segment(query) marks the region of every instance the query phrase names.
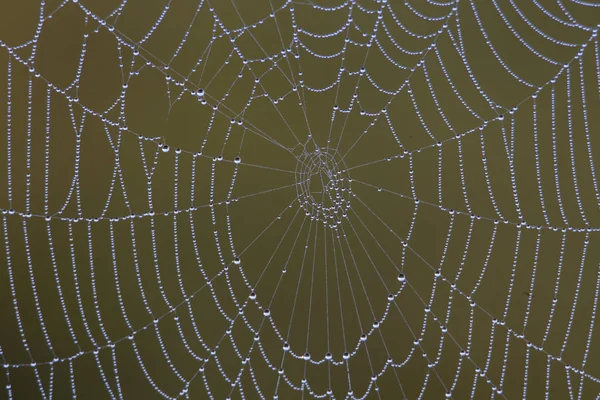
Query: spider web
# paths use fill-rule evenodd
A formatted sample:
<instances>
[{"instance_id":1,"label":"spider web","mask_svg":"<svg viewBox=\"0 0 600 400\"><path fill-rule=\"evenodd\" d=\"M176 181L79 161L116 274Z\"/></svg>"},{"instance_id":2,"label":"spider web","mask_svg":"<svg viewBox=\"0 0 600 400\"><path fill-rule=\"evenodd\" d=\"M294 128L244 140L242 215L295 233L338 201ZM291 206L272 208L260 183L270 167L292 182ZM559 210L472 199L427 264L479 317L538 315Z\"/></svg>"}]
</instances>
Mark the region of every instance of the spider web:
<instances>
[{"instance_id":1,"label":"spider web","mask_svg":"<svg viewBox=\"0 0 600 400\"><path fill-rule=\"evenodd\" d=\"M514 1L250 1L104 1L66 0L3 4L1 27L2 62L6 67L2 188L2 301L0 353L6 398L419 398L600 398L600 352L595 326L600 286L599 266L600 190L595 169L600 108L600 5L591 1L523 2Z\"/></svg>"}]
</instances>

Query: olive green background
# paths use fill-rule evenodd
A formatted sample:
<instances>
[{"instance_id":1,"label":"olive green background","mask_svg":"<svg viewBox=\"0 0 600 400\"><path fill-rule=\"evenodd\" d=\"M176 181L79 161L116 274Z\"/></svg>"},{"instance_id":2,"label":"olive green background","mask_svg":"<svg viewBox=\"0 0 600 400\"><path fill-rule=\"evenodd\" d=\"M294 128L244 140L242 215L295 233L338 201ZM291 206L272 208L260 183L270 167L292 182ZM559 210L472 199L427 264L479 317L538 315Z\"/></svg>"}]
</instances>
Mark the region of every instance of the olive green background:
<instances>
[{"instance_id":1,"label":"olive green background","mask_svg":"<svg viewBox=\"0 0 600 400\"><path fill-rule=\"evenodd\" d=\"M17 212L4 215L0 259L0 343L9 373L0 373L3 387L10 381L15 399L40 398L30 354L47 391L53 356L43 336L32 289L34 282L47 331L59 361L53 367L53 399L72 397L68 357L87 352L72 361L77 395L84 399L109 398L98 364L116 396L118 383L125 398L159 398L139 364L166 395L176 396L184 386L170 366L191 382L188 395L194 399L208 398L198 361L189 354L186 345L201 358L210 356L197 337L216 350L224 373L235 377L243 367L241 383L245 399L259 398L253 378L264 396L272 398L279 375L267 367L256 343L244 367L225 334L228 324L214 301L231 317L250 295L242 276L255 288L259 306L270 309L273 319L297 355L309 350L313 359L322 359L328 350L339 360L386 310L388 293L399 291L398 270L403 270L408 280L383 323L345 367L309 364L286 355L282 366L295 385L305 376L317 394L332 388L336 398L343 398L350 388L361 397L374 371L379 372L390 355L399 364L409 355L415 337L422 337L421 348L434 358L440 350L441 326L451 311L439 362L427 377L427 362L418 350L402 368L386 371L368 398L417 398L427 378L423 399L440 398L459 373L453 399L470 398L476 365L485 366L490 342L493 351L487 376L497 385L502 373L507 327L524 334L526 339L510 338L503 397L523 398L525 365L528 358L527 398L538 399L545 394L547 353L526 349L527 340L541 347L551 307L560 259L562 264L556 312L544 351L558 357L575 309L563 361L581 369L595 303L599 269L598 233L591 232L582 262L586 233L568 231L561 256L561 231L521 229L514 285L504 326L491 327L491 318L502 319L512 273L519 221L503 137L513 122L517 193L526 223L545 226L539 195L533 129L533 90L517 82L502 68L484 41L469 1L461 1L458 10L467 59L484 92L501 107L492 110L474 86L447 32L435 40L448 74L466 102L487 121L519 104L515 117L489 123L484 130L454 94L432 49L425 57L431 85L453 129L449 129L437 110L421 67L412 74L409 82L425 123L442 146L442 208L439 204L438 163L440 152L423 128L406 88L394 97L380 92L363 76L344 74L338 86L318 94L299 87L274 106L266 97L248 98L266 93L274 100L291 92L291 81L322 89L336 81L342 58L318 59L301 48L299 62L292 55L248 64L262 80L253 94L254 76L243 64L219 26L212 34L216 16L231 33L275 13L276 17L246 32L234 43L249 61L287 49L294 35L292 13L278 0L206 1L196 16L197 0L175 0L153 34L138 46L163 11L167 1L128 0L120 16L106 19L111 31L84 13L78 4L45 1L45 20L35 47L34 75L21 61L31 56L31 44L9 55L5 47L0 50L2 77L12 57L11 182L9 198L7 141L3 140L0 164L0 208ZM474 1L486 31L503 60L518 75L542 89L536 100L540 175L550 225L563 228L552 162L551 79L560 69L536 57L514 37L490 1ZM336 233L309 219L298 204L294 171L303 148L312 153L314 146L338 148L352 177L351 211ZM576 175L581 204L591 227L600 227L600 212L594 190L584 124L579 61L571 65L572 120ZM565 72L555 82L558 179L569 228L584 228L574 187L568 130ZM0 40L12 47L33 39L41 12L38 0L0 1ZM362 65L381 88L395 92L411 72L396 68L375 45L368 49L350 45L343 55L346 71L358 71ZM426 50L445 20L423 21L400 1L388 0L401 22L412 31L433 36L423 40L403 33L386 10L383 20L395 41L410 51ZM592 154L599 154L599 91L593 40L582 54ZM507 19L535 50L563 64L571 61L579 49L558 46L532 30L518 16L509 1L497 0ZM348 20L348 6L334 12L323 12L301 2L292 2L296 25L306 31L324 34L338 29ZM528 1L514 1L540 29L561 41L585 43L592 34L553 22ZM253 301L243 310L249 324L260 329L261 349L280 368L283 345ZM485 274L474 298L478 306L471 310L467 298L482 272L497 216L487 189L481 152L482 134L493 196L507 223L499 225ZM213 357L203 372L214 398L242 397L223 379ZM551 361L550 398L568 399L569 384L563 363ZM326 56L341 50L346 33L322 40L299 34L310 50ZM377 36L390 58L403 65L415 65L422 56L400 53L380 26ZM596 327L584 370L592 377L600 377L600 344ZM566 6L580 22L594 27L600 22L600 9L570 4ZM231 334L240 350L247 354L254 337L238 316ZM457 211L441 272L448 281L437 280L431 314L425 314L448 234L451 208ZM108 219L151 211L143 164L157 159L151 185L154 217ZM78 1L103 20L120 4L112 0ZM103 116L121 127L107 125L96 115L82 116L82 106L102 114L121 97L123 80L128 80L122 119L120 102ZM416 0L410 4L425 16L444 17L451 9ZM461 151L468 202L476 219L464 261L470 222L461 183ZM13 276L21 322L31 354L25 351L15 314L9 271ZM354 22L370 33L376 18L353 7ZM293 392L283 380L279 382L279 399L309 398L309 392ZM347 110L356 87L360 104L331 121L334 103ZM600 392L599 384L586 378L581 399L592 399ZM49 127L49 196L44 189L47 123ZM479 377L475 398L491 398L491 386ZM59 298L57 275L78 346L74 343ZM48 81L79 103L52 89L49 124L46 104ZM360 110L375 113L386 107L393 131L382 117L360 116ZM419 201L408 248L401 249L413 219L415 193ZM132 65L140 73L128 79L134 55L117 37L140 50ZM8 139L7 100L3 100L0 125ZM459 353L471 337L470 358L459 364ZM188 92L204 88L207 107ZM0 77L0 98L7 99L7 80ZM447 26L456 39L458 26L453 16ZM571 372L570 385L578 391L581 379ZM543 5L566 21L557 4ZM198 263L214 281L209 289ZM31 142L31 167L27 170L27 141ZM126 320L135 331L136 356ZM378 3L360 0L362 6L376 10ZM368 41L352 28L351 40ZM100 327L116 345L112 353ZM31 79L32 108L28 112L28 87ZM74 120L80 130L79 160ZM412 150L413 185L409 156L397 156ZM341 1L313 1L320 5L337 5ZM186 92L165 78L185 83ZM167 143L171 151L161 152L159 143ZM113 185L116 155L120 166ZM232 160L239 155L242 161L237 170ZM44 221L46 202L52 221ZM456 281L457 291L452 296L449 283ZM49 230L56 259L51 259ZM210 105L220 104L214 118ZM103 348L93 356L94 342ZM240 254L240 267L230 263ZM80 65L83 42L87 53ZM183 37L187 41L173 57ZM84 220L104 216L98 223ZM473 331L468 330L473 309Z\"/></svg>"}]
</instances>

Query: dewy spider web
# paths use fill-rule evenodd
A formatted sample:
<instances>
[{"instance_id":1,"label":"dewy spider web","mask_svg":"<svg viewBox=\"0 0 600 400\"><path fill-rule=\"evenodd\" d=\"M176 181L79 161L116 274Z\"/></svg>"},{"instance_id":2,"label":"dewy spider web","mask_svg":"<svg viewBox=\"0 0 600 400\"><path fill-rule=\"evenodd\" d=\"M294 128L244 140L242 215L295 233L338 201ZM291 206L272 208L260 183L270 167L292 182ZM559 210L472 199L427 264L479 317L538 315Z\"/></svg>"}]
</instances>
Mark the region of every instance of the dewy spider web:
<instances>
[{"instance_id":1,"label":"dewy spider web","mask_svg":"<svg viewBox=\"0 0 600 400\"><path fill-rule=\"evenodd\" d=\"M1 341L3 398L440 398L600 398L600 345L595 327L600 286L598 241L600 189L595 168L600 116L600 5L590 1L406 1L379 0L319 1L101 1L6 2L2 6L2 62L6 67L2 196Z\"/></svg>"}]
</instances>

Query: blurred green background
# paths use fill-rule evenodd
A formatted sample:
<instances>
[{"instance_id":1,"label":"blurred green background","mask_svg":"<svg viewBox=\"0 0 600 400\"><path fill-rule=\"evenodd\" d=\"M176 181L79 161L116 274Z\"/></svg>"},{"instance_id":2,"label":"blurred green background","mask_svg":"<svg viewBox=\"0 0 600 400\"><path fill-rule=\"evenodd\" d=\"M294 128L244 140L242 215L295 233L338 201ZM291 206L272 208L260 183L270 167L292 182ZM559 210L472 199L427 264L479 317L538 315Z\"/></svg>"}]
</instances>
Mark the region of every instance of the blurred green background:
<instances>
[{"instance_id":1,"label":"blurred green background","mask_svg":"<svg viewBox=\"0 0 600 400\"><path fill-rule=\"evenodd\" d=\"M600 151L598 40L591 34L600 21L600 7L543 2L553 20L530 0L459 1L456 7L423 0L375 2L248 0L139 0L19 1L0 1L0 96L3 100L0 195L3 245L0 250L0 329L2 398L136 398L187 397L192 398L308 398L332 388L334 397L363 396L374 375L385 369L366 398L440 398L451 388L453 398L544 398L596 398L600 390L600 344L595 324L598 295L600 213L594 164ZM330 169L318 166L316 148L332 157L353 194L336 230L306 216L298 191L306 187L319 204ZM307 351L318 362L330 351L336 363L315 364L283 353L285 339L298 357ZM508 69L534 87L519 82L508 73L486 43L481 26ZM296 172L316 168L311 184L304 185ZM311 386L299 391L290 389L304 380ZM356 351L346 364L341 354ZM222 375L239 380L234 388ZM528 46L556 63L541 59ZM567 363L586 375L564 368ZM271 367L284 369L286 379Z\"/></svg>"}]
</instances>

